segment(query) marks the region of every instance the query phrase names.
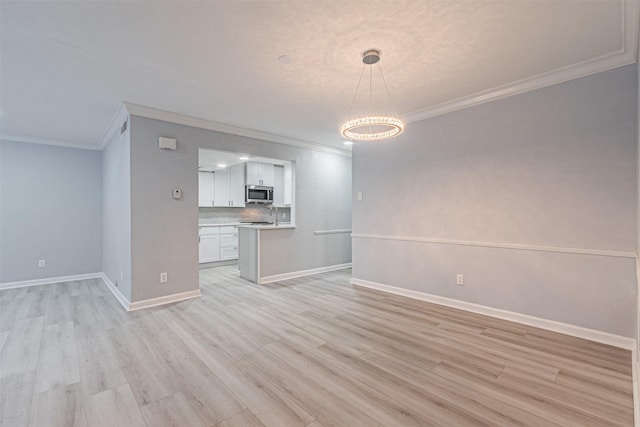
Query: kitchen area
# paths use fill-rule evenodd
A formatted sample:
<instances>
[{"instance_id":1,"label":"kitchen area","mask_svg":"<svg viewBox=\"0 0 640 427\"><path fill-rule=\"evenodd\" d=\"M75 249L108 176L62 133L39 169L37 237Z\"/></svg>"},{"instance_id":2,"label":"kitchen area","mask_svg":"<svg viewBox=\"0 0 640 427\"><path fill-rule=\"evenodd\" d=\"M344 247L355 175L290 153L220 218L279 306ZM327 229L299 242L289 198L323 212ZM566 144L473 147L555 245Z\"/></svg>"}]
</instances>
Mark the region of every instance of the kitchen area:
<instances>
[{"instance_id":1,"label":"kitchen area","mask_svg":"<svg viewBox=\"0 0 640 427\"><path fill-rule=\"evenodd\" d=\"M260 283L260 245L261 233L295 229L295 205L294 201L295 173L295 163L289 161L207 149L200 149L198 162L199 252L199 268L208 268L225 265L237 264L242 277L255 283Z\"/></svg>"}]
</instances>

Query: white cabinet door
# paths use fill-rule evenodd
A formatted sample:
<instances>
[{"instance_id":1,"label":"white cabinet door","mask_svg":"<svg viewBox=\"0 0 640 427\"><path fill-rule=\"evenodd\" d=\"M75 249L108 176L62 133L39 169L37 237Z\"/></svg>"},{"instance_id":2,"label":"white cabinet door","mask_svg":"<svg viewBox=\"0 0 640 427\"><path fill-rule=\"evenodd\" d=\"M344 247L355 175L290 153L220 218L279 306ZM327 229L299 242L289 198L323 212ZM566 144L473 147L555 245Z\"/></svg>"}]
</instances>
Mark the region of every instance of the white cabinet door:
<instances>
[{"instance_id":1,"label":"white cabinet door","mask_svg":"<svg viewBox=\"0 0 640 427\"><path fill-rule=\"evenodd\" d=\"M210 172L198 172L198 183L199 205L201 207L209 207L213 206L214 200L214 174Z\"/></svg>"},{"instance_id":2,"label":"white cabinet door","mask_svg":"<svg viewBox=\"0 0 640 427\"><path fill-rule=\"evenodd\" d=\"M284 166L274 165L274 188L273 193L274 205L278 207L284 207Z\"/></svg>"},{"instance_id":3,"label":"white cabinet door","mask_svg":"<svg viewBox=\"0 0 640 427\"><path fill-rule=\"evenodd\" d=\"M287 162L284 167L284 204L286 207L290 207L292 203L292 195L293 181L292 164Z\"/></svg>"},{"instance_id":4,"label":"white cabinet door","mask_svg":"<svg viewBox=\"0 0 640 427\"><path fill-rule=\"evenodd\" d=\"M246 185L260 185L261 178L260 171L260 162L246 162Z\"/></svg>"},{"instance_id":5,"label":"white cabinet door","mask_svg":"<svg viewBox=\"0 0 640 427\"><path fill-rule=\"evenodd\" d=\"M245 163L229 167L229 197L231 206L236 207L245 207Z\"/></svg>"},{"instance_id":6,"label":"white cabinet door","mask_svg":"<svg viewBox=\"0 0 640 427\"><path fill-rule=\"evenodd\" d=\"M211 262L220 261L220 235L200 235L199 252L199 263Z\"/></svg>"},{"instance_id":7,"label":"white cabinet door","mask_svg":"<svg viewBox=\"0 0 640 427\"><path fill-rule=\"evenodd\" d=\"M261 163L261 176L262 184L260 185L273 187L275 180L274 165L266 163Z\"/></svg>"},{"instance_id":8,"label":"white cabinet door","mask_svg":"<svg viewBox=\"0 0 640 427\"><path fill-rule=\"evenodd\" d=\"M274 166L273 164L257 162L246 162L246 185L271 186L275 185L274 184Z\"/></svg>"},{"instance_id":9,"label":"white cabinet door","mask_svg":"<svg viewBox=\"0 0 640 427\"><path fill-rule=\"evenodd\" d=\"M215 207L230 207L229 186L229 172L226 168L215 171L214 176L214 187L215 191L214 204Z\"/></svg>"}]
</instances>

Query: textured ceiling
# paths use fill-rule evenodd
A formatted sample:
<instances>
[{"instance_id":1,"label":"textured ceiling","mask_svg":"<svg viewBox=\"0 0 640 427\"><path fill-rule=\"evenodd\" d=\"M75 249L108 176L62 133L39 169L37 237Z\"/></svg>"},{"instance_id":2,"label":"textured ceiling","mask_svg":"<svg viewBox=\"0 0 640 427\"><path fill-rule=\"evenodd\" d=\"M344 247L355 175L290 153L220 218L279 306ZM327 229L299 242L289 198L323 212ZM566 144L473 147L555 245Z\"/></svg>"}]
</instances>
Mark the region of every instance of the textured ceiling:
<instances>
[{"instance_id":1,"label":"textured ceiling","mask_svg":"<svg viewBox=\"0 0 640 427\"><path fill-rule=\"evenodd\" d=\"M383 96L379 103L403 116L417 116L433 107L516 82L605 58L602 69L630 62L630 22L637 27L637 2L606 1L398 1L218 1L116 2L0 1L0 133L6 138L98 147L111 118L123 101L244 128L342 148L338 125L363 106L358 103L349 111L362 66L360 54L371 47L382 50L381 66L394 102L390 105ZM374 95L384 95L384 89L374 75ZM280 55L289 55L290 64L277 61ZM635 21L627 17L632 9Z\"/></svg>"}]
</instances>

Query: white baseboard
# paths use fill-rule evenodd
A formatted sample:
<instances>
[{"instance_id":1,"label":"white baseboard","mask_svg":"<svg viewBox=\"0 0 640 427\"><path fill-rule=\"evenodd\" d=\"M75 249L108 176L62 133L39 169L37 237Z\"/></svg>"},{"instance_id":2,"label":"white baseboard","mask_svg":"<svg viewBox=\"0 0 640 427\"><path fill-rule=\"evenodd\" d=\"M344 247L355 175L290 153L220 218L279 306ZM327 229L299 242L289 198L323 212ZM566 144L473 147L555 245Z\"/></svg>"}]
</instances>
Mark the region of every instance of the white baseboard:
<instances>
[{"instance_id":1,"label":"white baseboard","mask_svg":"<svg viewBox=\"0 0 640 427\"><path fill-rule=\"evenodd\" d=\"M636 344L636 339L560 322L509 311L422 292L400 288L357 278L351 278L351 284L424 301L506 320L560 333L633 351L635 354Z\"/></svg>"},{"instance_id":2,"label":"white baseboard","mask_svg":"<svg viewBox=\"0 0 640 427\"><path fill-rule=\"evenodd\" d=\"M64 282L75 281L98 278L102 278L102 273L90 273L88 274L84 274L67 276L63 276L31 280L11 282L0 283L0 290L26 287L57 283Z\"/></svg>"},{"instance_id":3,"label":"white baseboard","mask_svg":"<svg viewBox=\"0 0 640 427\"><path fill-rule=\"evenodd\" d=\"M130 306L130 302L127 297L123 295L120 291L106 275L105 273L101 273L101 277L103 281L114 296L122 306L125 310L130 311L129 306Z\"/></svg>"},{"instance_id":4,"label":"white baseboard","mask_svg":"<svg viewBox=\"0 0 640 427\"><path fill-rule=\"evenodd\" d=\"M632 376L633 380L632 385L634 412L634 424L636 427L640 427L640 390L639 379L638 375L640 372L640 363L637 358L637 351L635 348L632 352Z\"/></svg>"},{"instance_id":5,"label":"white baseboard","mask_svg":"<svg viewBox=\"0 0 640 427\"><path fill-rule=\"evenodd\" d=\"M317 274L327 272L349 268L352 266L352 263L345 263L341 264L317 268L293 272L261 277L258 281L259 284L264 284L296 278Z\"/></svg>"},{"instance_id":6,"label":"white baseboard","mask_svg":"<svg viewBox=\"0 0 640 427\"><path fill-rule=\"evenodd\" d=\"M147 308L166 304L185 300L201 296L201 293L199 289L190 291L159 297L133 302L129 304L128 311L132 311Z\"/></svg>"}]
</instances>

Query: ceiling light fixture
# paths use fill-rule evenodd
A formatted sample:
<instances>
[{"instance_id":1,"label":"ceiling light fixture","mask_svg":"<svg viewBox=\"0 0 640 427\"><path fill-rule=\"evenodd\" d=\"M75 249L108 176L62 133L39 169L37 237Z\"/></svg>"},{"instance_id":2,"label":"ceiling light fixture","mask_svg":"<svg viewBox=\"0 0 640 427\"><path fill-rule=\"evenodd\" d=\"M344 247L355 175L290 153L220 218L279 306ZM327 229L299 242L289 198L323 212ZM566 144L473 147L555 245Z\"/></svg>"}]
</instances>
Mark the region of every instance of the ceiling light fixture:
<instances>
[{"instance_id":1,"label":"ceiling light fixture","mask_svg":"<svg viewBox=\"0 0 640 427\"><path fill-rule=\"evenodd\" d=\"M391 116L369 113L367 115L355 118L346 122L340 128L341 135L348 140L357 141L375 141L387 139L394 137L403 132L404 128L403 122L395 116ZM369 110L371 110L372 98L373 65L380 61L380 51L372 49L365 52L362 59L363 67L357 87L351 104L350 111L355 103L366 67L369 66ZM391 97L379 63L378 68L384 85L389 102L391 103Z\"/></svg>"}]
</instances>

